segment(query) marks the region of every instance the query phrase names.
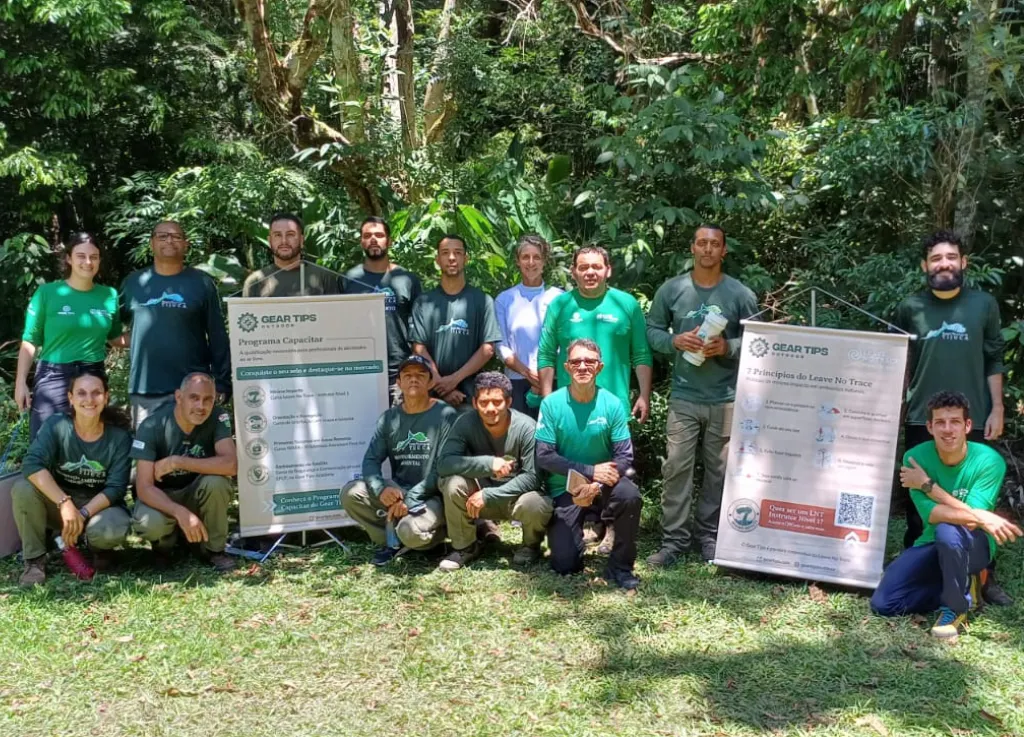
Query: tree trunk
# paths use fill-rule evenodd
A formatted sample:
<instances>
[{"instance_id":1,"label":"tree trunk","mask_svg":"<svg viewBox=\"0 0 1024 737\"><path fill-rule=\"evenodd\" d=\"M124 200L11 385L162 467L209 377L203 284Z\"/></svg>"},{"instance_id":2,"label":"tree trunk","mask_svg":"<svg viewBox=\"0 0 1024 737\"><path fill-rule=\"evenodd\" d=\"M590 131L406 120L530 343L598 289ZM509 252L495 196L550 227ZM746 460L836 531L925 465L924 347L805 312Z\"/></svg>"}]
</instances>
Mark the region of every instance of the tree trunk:
<instances>
[{"instance_id":1,"label":"tree trunk","mask_svg":"<svg viewBox=\"0 0 1024 737\"><path fill-rule=\"evenodd\" d=\"M444 129L452 114L452 106L447 92L448 64L450 57L450 47L452 31L452 21L456 10L457 0L445 0L440 20L440 27L438 35L438 46L431 66L430 75L423 106L424 114L424 137L428 144L435 143L441 139Z\"/></svg>"},{"instance_id":2,"label":"tree trunk","mask_svg":"<svg viewBox=\"0 0 1024 737\"><path fill-rule=\"evenodd\" d=\"M355 40L355 20L350 0L333 0L331 15L331 40L335 74L335 83L341 103L341 132L351 142L360 142L365 140L365 130L362 101L362 89L358 56Z\"/></svg>"},{"instance_id":3,"label":"tree trunk","mask_svg":"<svg viewBox=\"0 0 1024 737\"><path fill-rule=\"evenodd\" d=\"M394 20L397 32L397 47L396 64L398 75L398 96L400 104L402 139L406 149L411 150L418 146L417 123L417 114L415 98L414 57L414 37L415 33L412 0L394 0Z\"/></svg>"}]
</instances>

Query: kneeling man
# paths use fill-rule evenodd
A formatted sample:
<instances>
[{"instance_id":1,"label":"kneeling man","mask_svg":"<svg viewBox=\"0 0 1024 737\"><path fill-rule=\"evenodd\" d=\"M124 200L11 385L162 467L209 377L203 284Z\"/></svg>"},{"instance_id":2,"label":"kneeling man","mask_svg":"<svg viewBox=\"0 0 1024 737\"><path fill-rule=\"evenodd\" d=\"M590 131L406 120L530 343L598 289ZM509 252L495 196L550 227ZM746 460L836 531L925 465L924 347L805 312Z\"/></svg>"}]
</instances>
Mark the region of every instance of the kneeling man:
<instances>
[{"instance_id":1,"label":"kneeling man","mask_svg":"<svg viewBox=\"0 0 1024 737\"><path fill-rule=\"evenodd\" d=\"M228 511L232 494L231 478L237 473L237 460L229 412L215 404L216 388L211 376L199 372L187 375L174 395L175 402L163 405L139 425L130 456L137 461L137 486L132 525L137 535L152 543L154 551L165 554L175 546L179 529L189 543L200 544L210 564L218 571L228 571L236 567L233 559L224 553L228 532Z\"/></svg>"},{"instance_id":2,"label":"kneeling man","mask_svg":"<svg viewBox=\"0 0 1024 737\"><path fill-rule=\"evenodd\" d=\"M1005 462L997 452L984 444L966 441L972 428L968 400L960 392L940 392L929 398L927 429L933 439L906 451L900 476L925 524L923 534L889 566L871 599L872 610L884 616L928 613L938 609L939 615L930 633L937 638L952 639L957 637L969 611L981 604L979 575L986 570L999 544L1010 543L1023 533L1017 526L993 513L1006 471Z\"/></svg>"},{"instance_id":3,"label":"kneeling man","mask_svg":"<svg viewBox=\"0 0 1024 737\"><path fill-rule=\"evenodd\" d=\"M472 404L475 411L460 414L443 446L438 464L448 532L454 551L439 564L442 570L458 570L480 556L482 545L478 540L474 520L516 520L522 525L523 545L514 553L513 564L527 565L539 559L541 542L551 516L552 506L550 498L538 492L539 485L535 465L535 422L528 416L512 409L512 383L503 373L485 372L476 376Z\"/></svg>"},{"instance_id":4,"label":"kneeling man","mask_svg":"<svg viewBox=\"0 0 1024 737\"><path fill-rule=\"evenodd\" d=\"M351 518L365 530L373 542L381 546L372 559L374 565L383 566L405 549L424 550L443 541L445 530L444 506L439 494L436 458L445 433L456 415L456 410L442 401L428 396L433 376L430 363L421 356L411 355L400 364L397 383L402 393L402 402L386 410L378 419L375 431L364 455L361 478L348 483L341 493L342 506ZM391 479L383 478L382 464L390 460ZM389 540L388 524L397 538Z\"/></svg>"},{"instance_id":5,"label":"kneeling man","mask_svg":"<svg viewBox=\"0 0 1024 737\"><path fill-rule=\"evenodd\" d=\"M547 489L553 500L554 509L548 532L552 568L562 575L583 570L583 526L585 514L592 510L603 517L611 518L614 531L614 543L603 578L628 591L636 589L640 581L633 573L642 501L638 488L626 475L633 462L633 450L625 407L616 395L597 387L596 379L603 366L600 348L590 339L578 339L569 344L565 366L570 378L570 386L555 391L542 400L536 434L537 462L540 469L549 473Z\"/></svg>"}]
</instances>

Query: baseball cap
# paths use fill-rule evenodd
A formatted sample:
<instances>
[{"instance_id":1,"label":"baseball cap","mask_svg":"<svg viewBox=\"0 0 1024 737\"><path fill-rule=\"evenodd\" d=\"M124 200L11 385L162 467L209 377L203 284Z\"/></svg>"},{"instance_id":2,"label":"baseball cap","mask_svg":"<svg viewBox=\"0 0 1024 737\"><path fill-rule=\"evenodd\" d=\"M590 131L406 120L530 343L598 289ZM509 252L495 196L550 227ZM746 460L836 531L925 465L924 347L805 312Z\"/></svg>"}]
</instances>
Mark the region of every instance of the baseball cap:
<instances>
[{"instance_id":1,"label":"baseball cap","mask_svg":"<svg viewBox=\"0 0 1024 737\"><path fill-rule=\"evenodd\" d=\"M432 374L432 370L430 362L422 356L415 354L409 356L401 362L398 370L400 374L407 366L417 366L421 367L428 372Z\"/></svg>"}]
</instances>

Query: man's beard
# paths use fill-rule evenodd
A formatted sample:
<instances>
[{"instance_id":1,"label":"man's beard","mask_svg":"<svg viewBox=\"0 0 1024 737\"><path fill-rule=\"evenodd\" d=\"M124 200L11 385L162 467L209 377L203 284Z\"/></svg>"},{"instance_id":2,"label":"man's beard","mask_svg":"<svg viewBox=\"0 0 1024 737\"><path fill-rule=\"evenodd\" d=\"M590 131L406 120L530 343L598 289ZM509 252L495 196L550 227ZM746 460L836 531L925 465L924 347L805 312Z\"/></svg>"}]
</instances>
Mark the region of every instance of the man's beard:
<instances>
[{"instance_id":1,"label":"man's beard","mask_svg":"<svg viewBox=\"0 0 1024 737\"><path fill-rule=\"evenodd\" d=\"M374 261L384 260L388 258L388 248L378 248L373 250L369 249L364 249L364 253L367 259ZM373 251L376 250L376 253Z\"/></svg>"},{"instance_id":2,"label":"man's beard","mask_svg":"<svg viewBox=\"0 0 1024 737\"><path fill-rule=\"evenodd\" d=\"M939 291L950 291L959 288L963 285L963 272L960 268L951 272L946 270L928 274L928 279L929 287L934 290Z\"/></svg>"}]
</instances>

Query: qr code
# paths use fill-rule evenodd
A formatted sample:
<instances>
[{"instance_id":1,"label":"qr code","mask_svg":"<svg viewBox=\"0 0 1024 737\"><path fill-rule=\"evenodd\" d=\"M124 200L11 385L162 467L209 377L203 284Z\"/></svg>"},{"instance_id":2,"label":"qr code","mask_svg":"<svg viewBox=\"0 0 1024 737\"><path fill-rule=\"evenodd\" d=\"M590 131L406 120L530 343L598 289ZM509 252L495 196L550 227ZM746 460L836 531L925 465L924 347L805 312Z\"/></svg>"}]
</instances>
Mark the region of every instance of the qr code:
<instances>
[{"instance_id":1,"label":"qr code","mask_svg":"<svg viewBox=\"0 0 1024 737\"><path fill-rule=\"evenodd\" d=\"M873 511L875 500L874 496L848 492L840 492L835 515L835 526L866 530L870 530L873 516Z\"/></svg>"}]
</instances>

